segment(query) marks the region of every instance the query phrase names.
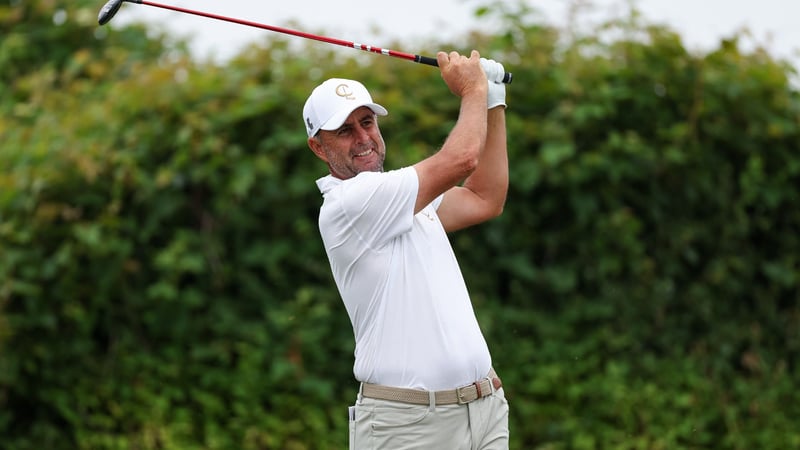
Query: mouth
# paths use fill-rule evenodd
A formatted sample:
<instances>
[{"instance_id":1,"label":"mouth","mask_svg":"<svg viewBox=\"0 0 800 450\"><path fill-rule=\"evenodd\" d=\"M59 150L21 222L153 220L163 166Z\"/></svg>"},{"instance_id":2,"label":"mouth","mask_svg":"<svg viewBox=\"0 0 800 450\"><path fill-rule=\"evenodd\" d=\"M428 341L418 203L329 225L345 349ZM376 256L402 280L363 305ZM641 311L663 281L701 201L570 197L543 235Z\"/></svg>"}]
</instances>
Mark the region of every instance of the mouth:
<instances>
[{"instance_id":1,"label":"mouth","mask_svg":"<svg viewBox=\"0 0 800 450\"><path fill-rule=\"evenodd\" d=\"M369 149L363 152L359 153L358 153L353 156L356 158L360 158L368 156L375 151L371 150L373 149Z\"/></svg>"}]
</instances>

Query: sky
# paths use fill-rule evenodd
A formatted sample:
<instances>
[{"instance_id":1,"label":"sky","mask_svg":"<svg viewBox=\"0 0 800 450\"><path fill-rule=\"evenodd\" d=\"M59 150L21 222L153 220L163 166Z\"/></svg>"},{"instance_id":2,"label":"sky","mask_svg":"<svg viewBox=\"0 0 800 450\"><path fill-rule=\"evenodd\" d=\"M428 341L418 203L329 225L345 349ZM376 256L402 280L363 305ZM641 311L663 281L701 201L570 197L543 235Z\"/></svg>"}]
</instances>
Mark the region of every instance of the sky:
<instances>
[{"instance_id":1,"label":"sky","mask_svg":"<svg viewBox=\"0 0 800 450\"><path fill-rule=\"evenodd\" d=\"M424 53L415 48L395 48L388 44L398 42L411 47L433 36L456 39L463 31L474 29L491 29L492 24L483 23L472 14L477 7L491 3L497 0L410 0L371 2L344 0L297 0L290 2L241 0L149 0L155 2L283 27L410 53ZM800 13L800 0L522 0L537 10L546 23L558 26L568 23L570 6L583 5L582 22L588 25L625 14L631 2L641 11L646 22L666 24L680 34L686 47L693 51L706 51L716 47L722 38L728 37L743 29L747 29L750 37L742 46L763 45L774 56L791 61L795 67L800 67L800 27L796 24ZM189 37L191 51L200 57L224 61L250 43L261 41L272 32L166 10L150 6L125 3L112 23L124 24L139 20L162 27L179 36Z\"/></svg>"}]
</instances>

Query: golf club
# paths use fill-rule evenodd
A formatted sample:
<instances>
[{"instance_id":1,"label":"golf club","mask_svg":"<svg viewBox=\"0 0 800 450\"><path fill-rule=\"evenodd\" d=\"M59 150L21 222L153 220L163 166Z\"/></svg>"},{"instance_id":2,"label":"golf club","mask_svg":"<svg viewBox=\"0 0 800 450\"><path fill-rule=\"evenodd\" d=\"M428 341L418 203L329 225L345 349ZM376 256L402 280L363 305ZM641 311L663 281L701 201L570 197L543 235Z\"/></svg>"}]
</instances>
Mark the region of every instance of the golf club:
<instances>
[{"instance_id":1,"label":"golf club","mask_svg":"<svg viewBox=\"0 0 800 450\"><path fill-rule=\"evenodd\" d=\"M438 67L438 62L435 58L375 47L368 45L307 33L286 28L268 25L189 9L142 0L109 0L101 9L98 16L98 24L103 25L109 22L118 11L123 3L127 2L145 5L229 22L263 29L275 32L352 48L378 54L400 58L419 63ZM512 74L507 72L504 76L502 82L507 84L512 82Z\"/></svg>"}]
</instances>

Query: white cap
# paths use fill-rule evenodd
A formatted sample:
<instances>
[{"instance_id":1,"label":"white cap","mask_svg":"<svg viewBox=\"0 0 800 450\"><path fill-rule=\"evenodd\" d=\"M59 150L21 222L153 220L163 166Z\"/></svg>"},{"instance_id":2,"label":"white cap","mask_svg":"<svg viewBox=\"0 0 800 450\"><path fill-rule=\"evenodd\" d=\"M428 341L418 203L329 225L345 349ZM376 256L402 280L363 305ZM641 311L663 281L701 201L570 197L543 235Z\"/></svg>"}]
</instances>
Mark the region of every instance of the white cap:
<instances>
[{"instance_id":1,"label":"white cap","mask_svg":"<svg viewBox=\"0 0 800 450\"><path fill-rule=\"evenodd\" d=\"M303 116L309 138L315 136L319 130L333 130L338 129L355 109L364 106L369 107L375 114L383 116L388 114L387 110L382 106L373 102L371 96L363 84L357 81L337 78L327 80L313 90L306 102L303 109Z\"/></svg>"}]
</instances>

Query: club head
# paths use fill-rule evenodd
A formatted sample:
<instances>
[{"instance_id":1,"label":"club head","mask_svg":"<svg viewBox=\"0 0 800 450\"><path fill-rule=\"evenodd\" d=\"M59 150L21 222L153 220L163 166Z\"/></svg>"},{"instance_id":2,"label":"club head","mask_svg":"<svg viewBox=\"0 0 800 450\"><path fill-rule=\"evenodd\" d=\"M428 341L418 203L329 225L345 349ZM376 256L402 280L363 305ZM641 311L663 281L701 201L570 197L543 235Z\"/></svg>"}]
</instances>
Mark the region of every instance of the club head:
<instances>
[{"instance_id":1,"label":"club head","mask_svg":"<svg viewBox=\"0 0 800 450\"><path fill-rule=\"evenodd\" d=\"M98 16L98 21L99 25L103 25L110 21L114 16L120 8L122 4L125 0L109 0L101 9Z\"/></svg>"}]
</instances>

